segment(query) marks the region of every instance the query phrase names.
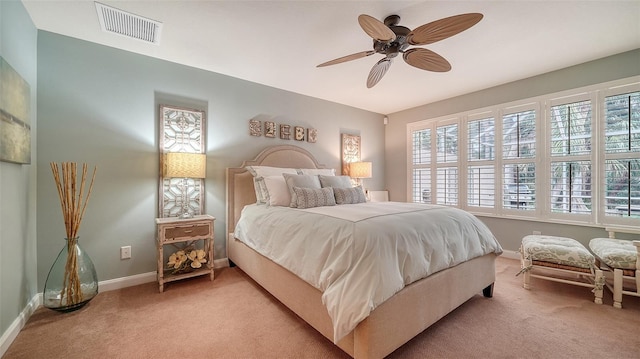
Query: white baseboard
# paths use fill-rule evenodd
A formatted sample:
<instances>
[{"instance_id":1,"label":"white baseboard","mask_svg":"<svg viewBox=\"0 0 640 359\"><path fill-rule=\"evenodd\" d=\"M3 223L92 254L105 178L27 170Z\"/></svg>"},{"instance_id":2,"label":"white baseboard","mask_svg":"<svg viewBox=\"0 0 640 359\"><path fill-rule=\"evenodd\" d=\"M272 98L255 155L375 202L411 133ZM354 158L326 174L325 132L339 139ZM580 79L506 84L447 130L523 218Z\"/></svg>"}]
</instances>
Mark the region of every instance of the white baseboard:
<instances>
[{"instance_id":1,"label":"white baseboard","mask_svg":"<svg viewBox=\"0 0 640 359\"><path fill-rule=\"evenodd\" d=\"M41 306L43 301L42 297L42 293L37 293L25 307L19 315L0 338L0 358L3 356L33 313ZM99 291L101 292L114 290L157 281L157 272L155 271L130 276L101 281L98 283ZM220 268L229 266L228 258L214 260L214 268Z\"/></svg>"},{"instance_id":2,"label":"white baseboard","mask_svg":"<svg viewBox=\"0 0 640 359\"><path fill-rule=\"evenodd\" d=\"M157 272L155 271L135 275L126 277L117 278L109 280L99 282L99 291L109 291L128 287L147 283L151 282L155 282L157 279ZM227 258L220 259L214 260L214 268L228 267L229 263Z\"/></svg>"},{"instance_id":3,"label":"white baseboard","mask_svg":"<svg viewBox=\"0 0 640 359\"><path fill-rule=\"evenodd\" d=\"M19 315L7 329L0 338L0 357L4 356L9 347L13 342L30 317L41 304L42 300L42 294L38 293L32 298Z\"/></svg>"}]
</instances>

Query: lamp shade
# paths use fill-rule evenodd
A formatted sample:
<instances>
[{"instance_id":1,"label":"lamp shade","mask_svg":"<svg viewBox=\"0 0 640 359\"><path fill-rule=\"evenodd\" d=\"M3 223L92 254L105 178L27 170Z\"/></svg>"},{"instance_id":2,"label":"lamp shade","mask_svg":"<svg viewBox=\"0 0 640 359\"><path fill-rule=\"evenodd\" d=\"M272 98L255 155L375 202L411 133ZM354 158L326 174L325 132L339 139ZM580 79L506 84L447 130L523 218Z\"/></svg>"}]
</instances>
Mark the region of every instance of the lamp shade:
<instances>
[{"instance_id":1,"label":"lamp shade","mask_svg":"<svg viewBox=\"0 0 640 359\"><path fill-rule=\"evenodd\" d=\"M181 153L167 153L164 162L164 176L169 178L173 177L190 178L206 178L206 155L201 153Z\"/></svg>"},{"instance_id":2,"label":"lamp shade","mask_svg":"<svg viewBox=\"0 0 640 359\"><path fill-rule=\"evenodd\" d=\"M353 162L349 164L349 171L350 177L355 178L372 178L372 162Z\"/></svg>"}]
</instances>

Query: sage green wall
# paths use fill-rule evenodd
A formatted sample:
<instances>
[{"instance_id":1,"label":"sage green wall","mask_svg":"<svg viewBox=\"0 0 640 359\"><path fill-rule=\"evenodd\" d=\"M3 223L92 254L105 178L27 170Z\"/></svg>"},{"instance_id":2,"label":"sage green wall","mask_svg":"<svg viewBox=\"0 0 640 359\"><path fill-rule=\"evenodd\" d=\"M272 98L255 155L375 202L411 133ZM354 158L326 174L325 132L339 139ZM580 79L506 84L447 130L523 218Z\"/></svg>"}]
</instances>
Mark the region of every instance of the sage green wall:
<instances>
[{"instance_id":1,"label":"sage green wall","mask_svg":"<svg viewBox=\"0 0 640 359\"><path fill-rule=\"evenodd\" d=\"M30 86L31 93L30 118L32 144L31 165L24 165L0 162L0 337L14 323L29 302L37 293L36 258L36 153L36 91L37 87L36 62L37 31L22 3L16 0L1 0L0 5L0 54Z\"/></svg>"},{"instance_id":2,"label":"sage green wall","mask_svg":"<svg viewBox=\"0 0 640 359\"><path fill-rule=\"evenodd\" d=\"M363 159L374 163L374 177L365 183L371 189L384 189L384 128L382 115L353 108L189 67L41 31L38 35L38 107L40 130L38 140L38 280L41 289L48 270L64 242L65 236L59 202L48 162L73 161L97 166L96 182L79 232L81 245L93 258L100 281L156 271L155 219L157 213L159 160L157 108L159 103L205 108L208 119L206 124L207 144L206 212L216 217L215 242L216 258L225 258L225 168L241 166L242 160L254 158L266 146L287 144L300 146L314 153L320 162L340 170L340 133L348 133L361 135ZM318 129L318 143L310 143L249 136L248 121L254 118ZM132 245L132 260L119 260L119 247Z\"/></svg>"},{"instance_id":3,"label":"sage green wall","mask_svg":"<svg viewBox=\"0 0 640 359\"><path fill-rule=\"evenodd\" d=\"M407 201L407 124L428 119L533 97L629 77L640 75L640 49L631 51L514 82L438 102L402 111L388 115L390 123L386 126L385 141L386 184L390 192L391 201ZM521 238L536 229L544 234L554 234L574 237L587 245L589 238L607 236L602 229L496 218L480 217L489 226L505 249L518 250ZM486 73L478 76L488 76Z\"/></svg>"}]
</instances>

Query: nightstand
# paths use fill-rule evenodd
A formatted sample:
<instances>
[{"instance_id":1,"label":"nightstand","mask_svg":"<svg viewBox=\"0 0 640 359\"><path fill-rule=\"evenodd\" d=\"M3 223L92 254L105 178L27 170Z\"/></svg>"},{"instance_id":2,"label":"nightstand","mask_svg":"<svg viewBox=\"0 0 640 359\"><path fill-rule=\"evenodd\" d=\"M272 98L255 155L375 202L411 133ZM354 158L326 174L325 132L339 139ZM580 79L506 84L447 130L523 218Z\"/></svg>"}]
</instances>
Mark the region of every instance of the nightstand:
<instances>
[{"instance_id":1,"label":"nightstand","mask_svg":"<svg viewBox=\"0 0 640 359\"><path fill-rule=\"evenodd\" d=\"M163 292L165 283L177 280L203 275L210 275L210 280L214 280L214 268L213 264L214 256L214 223L215 217L208 215L199 215L186 219L180 219L175 217L163 218L156 218L157 230L156 242L157 246L158 272L157 277L159 285L159 291ZM172 274L170 269L165 269L166 265L164 251L165 246L169 245L173 247L172 253L191 245L196 245L198 241L204 241L202 249L205 249L207 262L202 267L183 273Z\"/></svg>"}]
</instances>

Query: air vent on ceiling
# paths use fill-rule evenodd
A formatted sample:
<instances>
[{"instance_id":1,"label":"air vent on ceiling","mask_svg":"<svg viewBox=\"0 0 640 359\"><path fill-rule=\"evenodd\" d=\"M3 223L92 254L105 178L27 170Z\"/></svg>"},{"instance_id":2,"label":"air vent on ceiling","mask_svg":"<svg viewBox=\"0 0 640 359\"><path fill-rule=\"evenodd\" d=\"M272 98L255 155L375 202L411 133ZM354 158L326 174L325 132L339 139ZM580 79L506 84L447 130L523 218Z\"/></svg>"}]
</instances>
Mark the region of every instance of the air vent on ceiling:
<instances>
[{"instance_id":1,"label":"air vent on ceiling","mask_svg":"<svg viewBox=\"0 0 640 359\"><path fill-rule=\"evenodd\" d=\"M149 19L130 13L100 3L95 2L99 20L103 31L112 33L150 43L159 44L162 23L154 20Z\"/></svg>"}]
</instances>

